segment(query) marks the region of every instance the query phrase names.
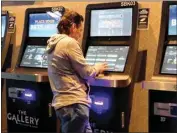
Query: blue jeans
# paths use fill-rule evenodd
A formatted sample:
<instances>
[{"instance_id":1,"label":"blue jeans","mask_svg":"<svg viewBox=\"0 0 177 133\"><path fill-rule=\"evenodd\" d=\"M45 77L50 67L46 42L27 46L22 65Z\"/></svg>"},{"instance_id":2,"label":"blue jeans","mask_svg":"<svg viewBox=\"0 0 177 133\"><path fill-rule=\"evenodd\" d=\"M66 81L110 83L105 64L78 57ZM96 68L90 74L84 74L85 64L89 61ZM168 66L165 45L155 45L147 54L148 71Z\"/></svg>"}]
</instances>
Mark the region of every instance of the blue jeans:
<instances>
[{"instance_id":1,"label":"blue jeans","mask_svg":"<svg viewBox=\"0 0 177 133\"><path fill-rule=\"evenodd\" d=\"M56 114L57 116L60 120L61 125L61 129L62 133L92 133L92 132L89 121L89 107L85 106L87 105L79 104L72 104L74 105L70 105L57 110L56 109Z\"/></svg>"}]
</instances>

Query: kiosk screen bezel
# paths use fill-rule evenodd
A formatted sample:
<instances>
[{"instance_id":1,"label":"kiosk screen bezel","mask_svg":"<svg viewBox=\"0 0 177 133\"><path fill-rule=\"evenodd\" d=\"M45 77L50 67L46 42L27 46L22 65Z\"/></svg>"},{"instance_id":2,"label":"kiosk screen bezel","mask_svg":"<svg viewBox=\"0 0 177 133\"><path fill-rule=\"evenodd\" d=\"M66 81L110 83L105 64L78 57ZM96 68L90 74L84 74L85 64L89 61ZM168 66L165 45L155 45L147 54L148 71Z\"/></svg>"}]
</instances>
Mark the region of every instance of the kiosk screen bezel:
<instances>
[{"instance_id":1,"label":"kiosk screen bezel","mask_svg":"<svg viewBox=\"0 0 177 133\"><path fill-rule=\"evenodd\" d=\"M89 22L87 24L89 28L88 29L87 35L89 38L89 40L96 41L118 41L116 40L123 41L128 41L130 40L133 35L134 37L133 31L134 33L135 29L133 26L134 25L137 23L133 18L137 16L135 16L136 12L136 8L135 7L137 6L124 6L126 7L118 5L116 6L117 5L113 5L103 6L103 5L99 7L98 6L92 7L87 11L87 13L89 17L88 17L90 20L86 20ZM132 22L131 31L131 35L129 36L106 36L104 37L105 36L100 36L94 37L90 36L91 30L91 12L93 10L108 10L110 9L132 9Z\"/></svg>"}]
</instances>

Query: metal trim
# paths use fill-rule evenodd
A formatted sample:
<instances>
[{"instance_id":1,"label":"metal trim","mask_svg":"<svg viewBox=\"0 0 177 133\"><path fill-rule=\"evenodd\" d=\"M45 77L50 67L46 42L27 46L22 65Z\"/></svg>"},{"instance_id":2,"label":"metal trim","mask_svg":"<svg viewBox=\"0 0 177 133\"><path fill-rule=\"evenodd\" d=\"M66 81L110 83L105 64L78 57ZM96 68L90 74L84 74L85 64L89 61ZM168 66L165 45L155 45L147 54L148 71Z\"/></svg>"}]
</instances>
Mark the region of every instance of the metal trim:
<instances>
[{"instance_id":1,"label":"metal trim","mask_svg":"<svg viewBox=\"0 0 177 133\"><path fill-rule=\"evenodd\" d=\"M167 81L169 80L164 81L166 80L160 80L162 81L159 80L155 81L151 80L153 81L143 81L142 86L143 89L153 90L166 91L172 91L177 92L177 82L176 82L172 80L170 81L171 80Z\"/></svg>"},{"instance_id":2,"label":"metal trim","mask_svg":"<svg viewBox=\"0 0 177 133\"><path fill-rule=\"evenodd\" d=\"M2 78L7 79L22 80L26 81L41 82L46 82L50 81L48 80L48 76L46 72L46 75L38 74L31 75L29 74L14 73L2 72L1 75Z\"/></svg>"},{"instance_id":3,"label":"metal trim","mask_svg":"<svg viewBox=\"0 0 177 133\"><path fill-rule=\"evenodd\" d=\"M131 83L131 79L129 75L110 75L108 76L102 76L98 77L95 79L93 79L89 81L91 86L95 86L108 87L116 88L121 87L126 87Z\"/></svg>"}]
</instances>

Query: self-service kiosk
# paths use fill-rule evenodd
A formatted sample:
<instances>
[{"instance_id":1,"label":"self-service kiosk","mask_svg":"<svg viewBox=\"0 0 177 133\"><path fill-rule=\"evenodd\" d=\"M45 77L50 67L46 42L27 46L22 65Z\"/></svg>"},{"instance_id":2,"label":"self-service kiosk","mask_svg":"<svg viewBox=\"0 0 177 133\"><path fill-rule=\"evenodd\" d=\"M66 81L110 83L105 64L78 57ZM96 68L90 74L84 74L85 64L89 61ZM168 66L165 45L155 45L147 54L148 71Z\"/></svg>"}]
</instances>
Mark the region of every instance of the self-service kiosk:
<instances>
[{"instance_id":1,"label":"self-service kiosk","mask_svg":"<svg viewBox=\"0 0 177 133\"><path fill-rule=\"evenodd\" d=\"M159 42L156 59L154 71L154 73L151 79L151 80L143 82L142 87L149 90L149 132L177 132L177 2L166 2L163 2L162 9L161 27L160 32Z\"/></svg>"},{"instance_id":2,"label":"self-service kiosk","mask_svg":"<svg viewBox=\"0 0 177 133\"><path fill-rule=\"evenodd\" d=\"M136 33L137 21L138 3L134 1L132 2L119 2L115 3L93 4L87 6L86 11L85 23L83 45L84 52L86 60L89 65L94 65L95 63L108 62L109 70L97 76L96 79L90 79L90 84L91 88L90 95L92 102L90 114L90 122L94 133L107 133L124 132L122 131L128 132L130 114L131 110L131 105L133 89L135 78L136 57L138 52L138 45L135 41Z\"/></svg>"},{"instance_id":3,"label":"self-service kiosk","mask_svg":"<svg viewBox=\"0 0 177 133\"><path fill-rule=\"evenodd\" d=\"M7 99L7 118L8 132L56 132L56 120L55 113L51 106L52 99L53 95L48 81L47 66L48 66L47 61L47 57L44 52L47 44L47 40L48 40L50 36L57 33L57 25L59 21L65 10L64 7L49 7L45 8L30 8L26 10L24 27L23 38L19 55L17 64L15 69L9 69L1 75L6 79Z\"/></svg>"},{"instance_id":4,"label":"self-service kiosk","mask_svg":"<svg viewBox=\"0 0 177 133\"><path fill-rule=\"evenodd\" d=\"M15 31L15 17L13 13L6 11L2 11L1 18L1 54L2 52L1 57L1 71L5 71L6 69L11 67L12 51L13 47L12 40L13 35Z\"/></svg>"}]
</instances>

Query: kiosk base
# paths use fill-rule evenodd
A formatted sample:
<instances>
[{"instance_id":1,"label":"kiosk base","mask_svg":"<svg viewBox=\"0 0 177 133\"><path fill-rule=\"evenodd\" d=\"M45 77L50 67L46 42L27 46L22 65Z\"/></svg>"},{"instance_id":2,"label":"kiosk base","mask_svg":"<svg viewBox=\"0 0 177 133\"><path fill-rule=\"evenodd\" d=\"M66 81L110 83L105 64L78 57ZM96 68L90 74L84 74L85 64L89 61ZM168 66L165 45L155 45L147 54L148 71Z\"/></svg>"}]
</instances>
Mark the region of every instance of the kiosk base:
<instances>
[{"instance_id":1,"label":"kiosk base","mask_svg":"<svg viewBox=\"0 0 177 133\"><path fill-rule=\"evenodd\" d=\"M7 119L8 132L56 132L56 118L55 113L52 107L51 106L52 97L53 95L51 91L50 86L48 83L41 83L39 84L35 82L30 82L15 80L10 80L8 79L6 83L7 83Z\"/></svg>"},{"instance_id":2,"label":"kiosk base","mask_svg":"<svg viewBox=\"0 0 177 133\"><path fill-rule=\"evenodd\" d=\"M13 49L13 45L11 44L10 43L7 53L7 57L6 55L5 61L1 69L1 72L5 72L7 70L5 69L11 68L12 56ZM4 84L4 80L2 77L1 79L1 84L2 88ZM1 43L2 45L2 42Z\"/></svg>"},{"instance_id":3,"label":"kiosk base","mask_svg":"<svg viewBox=\"0 0 177 133\"><path fill-rule=\"evenodd\" d=\"M177 132L177 92L163 91L153 90L149 90L149 132Z\"/></svg>"},{"instance_id":4,"label":"kiosk base","mask_svg":"<svg viewBox=\"0 0 177 133\"><path fill-rule=\"evenodd\" d=\"M130 87L124 88L113 88L95 87L91 87L91 90L90 95L92 100L92 104L90 112L90 122L92 129L94 133L107 133L124 132L128 132L129 123L131 107L130 105L131 105L132 92L130 92Z\"/></svg>"}]
</instances>

